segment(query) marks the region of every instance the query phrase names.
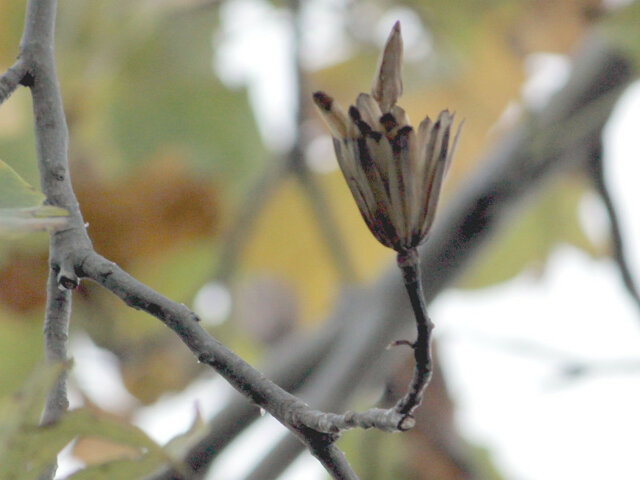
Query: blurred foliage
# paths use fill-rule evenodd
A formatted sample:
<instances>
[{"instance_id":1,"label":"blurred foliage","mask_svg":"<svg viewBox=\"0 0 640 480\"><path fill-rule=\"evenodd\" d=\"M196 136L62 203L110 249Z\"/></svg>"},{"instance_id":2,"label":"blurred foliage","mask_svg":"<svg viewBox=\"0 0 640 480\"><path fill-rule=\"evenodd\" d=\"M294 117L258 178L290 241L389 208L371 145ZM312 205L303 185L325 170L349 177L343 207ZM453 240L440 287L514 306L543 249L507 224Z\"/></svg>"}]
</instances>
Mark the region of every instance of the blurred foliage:
<instances>
[{"instance_id":1,"label":"blurred foliage","mask_svg":"<svg viewBox=\"0 0 640 480\"><path fill-rule=\"evenodd\" d=\"M640 68L640 28L637 27L640 25L640 3L637 1L631 1L628 5L615 12L606 19L603 23L602 29L607 37L617 45L634 63L636 68Z\"/></svg>"},{"instance_id":2,"label":"blurred foliage","mask_svg":"<svg viewBox=\"0 0 640 480\"><path fill-rule=\"evenodd\" d=\"M75 438L78 456L84 460L88 467L70 478L84 480L101 478L138 479L153 472L159 466L172 459L139 429L121 420L92 412L87 409L78 409L65 415L63 419L52 425L38 427L42 406L49 390L58 376L69 365L59 364L47 367L40 365L27 376L21 389L12 395L0 398L0 477L7 480L26 480L38 478L43 469L52 464L58 452ZM82 449L87 447L87 442L93 444L83 456Z\"/></svg>"},{"instance_id":3,"label":"blurred foliage","mask_svg":"<svg viewBox=\"0 0 640 480\"><path fill-rule=\"evenodd\" d=\"M547 255L558 243L566 243L574 245L594 255L598 252L585 235L579 223L576 212L585 192L584 178L576 176L560 183L548 185L543 194L538 197L526 208L518 213L517 218L513 218L507 232L490 244L481 259L464 276L460 286L471 288L478 288L502 282L513 277L526 268L538 270L539 274L543 272Z\"/></svg>"},{"instance_id":4,"label":"blurred foliage","mask_svg":"<svg viewBox=\"0 0 640 480\"><path fill-rule=\"evenodd\" d=\"M201 7L198 1L67 0L59 3L56 57L70 131L70 157L74 187L97 251L120 264L137 278L176 301L190 304L196 291L212 276L220 248L221 234L232 225L250 181L271 165L266 160L274 155L263 147L245 88L227 88L213 73L213 33L220 31L218 6ZM307 73L310 86L328 91L346 106L362 91L368 91L380 48L374 31L391 16L412 13L431 42L431 50L418 57L406 56L404 96L400 101L415 123L448 107L466 121L444 198L465 187L463 180L479 157L505 129L495 127L509 105L522 105L523 63L530 53L570 54L591 26L598 25L638 59L638 3L612 15L602 9L600 0L487 0L392 1L349 1L344 8L346 37L351 51L340 62ZM246 235L250 236L237 273L241 281L267 274L296 298L295 320L302 325L315 324L330 308L341 281L301 184L290 178L279 185ZM151 403L167 391L183 389L201 370L188 350L158 321L131 309L95 285L85 282L75 296L72 328L86 330L97 344L114 352L120 360L126 387L144 403ZM41 331L47 270L47 242L42 234L21 241L0 243L0 384L14 392L41 355ZM559 242L569 242L594 254L600 254L585 240L575 214L586 185L578 176L569 183L550 187L489 246L488 250L460 285L475 288L506 280L526 268L543 266L547 254ZM389 263L393 254L377 244L367 229L339 172L318 176L361 282L372 281ZM0 156L27 182L38 185L30 101L27 89L20 89L0 107ZM25 2L0 0L0 70L4 71L15 60L23 25ZM247 323L218 326L215 334L246 358L257 359L257 342L242 335ZM70 417L64 428L108 429L84 412ZM85 440L77 446L80 456L109 448ZM116 460L108 468L112 478L128 478L119 465L132 462ZM314 116L305 126L314 134L325 134ZM133 444L136 449L145 442L129 429ZM270 2L271 7L283 13L287 2ZM111 443L133 445L127 441L104 434ZM76 478L99 478L90 470ZM383 464L382 471L395 471L393 465Z\"/></svg>"}]
</instances>

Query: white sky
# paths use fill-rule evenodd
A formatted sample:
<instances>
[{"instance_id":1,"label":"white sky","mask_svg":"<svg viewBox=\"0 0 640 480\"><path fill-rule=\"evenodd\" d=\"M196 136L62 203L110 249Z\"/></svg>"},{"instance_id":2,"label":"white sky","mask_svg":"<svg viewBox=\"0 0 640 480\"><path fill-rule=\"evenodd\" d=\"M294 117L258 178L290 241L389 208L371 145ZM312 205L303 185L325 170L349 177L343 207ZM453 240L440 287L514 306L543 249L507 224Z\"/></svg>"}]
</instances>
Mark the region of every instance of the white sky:
<instances>
[{"instance_id":1,"label":"white sky","mask_svg":"<svg viewBox=\"0 0 640 480\"><path fill-rule=\"evenodd\" d=\"M617 271L609 259L594 260L570 246L558 246L550 258L543 278L535 278L525 272L509 282L483 290L444 292L432 306L441 359L457 409L459 429L469 440L489 450L496 466L506 480L599 480L603 479L630 480L640 479L640 461L637 450L640 443L640 366L640 314L624 292ZM274 130L281 134L270 146L276 149L286 148L293 130L291 112L291 68L286 62L292 36L283 13L260 0L230 0L222 9L224 40L219 39L216 71L226 73L225 81L233 85L247 85L263 134L272 139ZM640 120L640 84L635 84L625 95L606 129L607 174L619 211L633 270L640 276L640 216L634 213L640 203L640 144L637 131ZM140 410L135 421L161 443L187 428L198 404L205 420L218 411L220 394L229 389L222 381L198 380L185 393L161 399L157 405ZM267 415L243 435L244 443L226 451L208 478L238 480L259 457L264 440L285 430ZM524 103L542 102L565 79L569 64L565 57L539 54L526 63L530 79L523 89ZM76 381L98 402L100 383L90 382L90 376L110 379L103 386L120 382L116 360L102 355L103 369L94 361L91 375L85 376L81 370L93 347L84 338L75 343ZM305 44L316 52L332 52L326 59L318 58L319 63L335 61L350 51L348 46L310 24ZM595 367L617 362L635 363L635 372L595 373L572 379L562 375L563 357ZM303 456L289 470L283 480L325 479L322 468L309 456ZM590 235L607 236L601 208L592 196L585 199L580 217L594 220L585 225ZM326 26L339 25L342 1L309 2L309 11ZM74 468L67 455L61 460L60 479ZM131 403L120 385L110 389Z\"/></svg>"}]
</instances>

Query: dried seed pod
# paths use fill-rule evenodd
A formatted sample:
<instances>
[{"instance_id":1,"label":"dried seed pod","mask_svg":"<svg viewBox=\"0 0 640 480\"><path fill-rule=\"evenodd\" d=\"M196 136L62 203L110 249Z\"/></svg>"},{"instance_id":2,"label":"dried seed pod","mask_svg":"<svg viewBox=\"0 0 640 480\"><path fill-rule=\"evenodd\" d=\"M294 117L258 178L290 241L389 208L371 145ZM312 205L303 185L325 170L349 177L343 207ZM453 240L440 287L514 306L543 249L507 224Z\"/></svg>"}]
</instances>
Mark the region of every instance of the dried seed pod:
<instances>
[{"instance_id":1,"label":"dried seed pod","mask_svg":"<svg viewBox=\"0 0 640 480\"><path fill-rule=\"evenodd\" d=\"M401 253L414 248L425 240L433 223L438 199L444 179L456 147L462 123L450 142L454 116L447 110L442 111L434 123L427 116L415 132L405 111L396 103L402 93L401 65L402 57L402 40L399 22L394 25L383 51L372 87L372 94L361 93L357 98L355 106L351 106L347 113L327 94L318 91L314 95L314 100L334 139L334 147L339 164L364 220L375 237L384 245Z\"/></svg>"}]
</instances>

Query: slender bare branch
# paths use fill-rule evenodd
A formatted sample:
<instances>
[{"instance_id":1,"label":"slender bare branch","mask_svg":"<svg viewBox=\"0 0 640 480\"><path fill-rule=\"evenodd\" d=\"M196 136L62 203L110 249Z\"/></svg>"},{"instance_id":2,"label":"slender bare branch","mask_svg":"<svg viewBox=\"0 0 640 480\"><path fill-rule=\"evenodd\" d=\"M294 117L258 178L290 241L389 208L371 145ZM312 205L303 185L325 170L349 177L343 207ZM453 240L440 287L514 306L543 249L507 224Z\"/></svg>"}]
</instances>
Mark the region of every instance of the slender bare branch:
<instances>
[{"instance_id":1,"label":"slender bare branch","mask_svg":"<svg viewBox=\"0 0 640 480\"><path fill-rule=\"evenodd\" d=\"M591 160L587 166L587 170L594 184L595 188L603 202L609 219L613 258L617 266L625 288L640 312L640 292L633 277L628 261L619 218L612 196L605 178L602 142L600 137L592 147L590 152Z\"/></svg>"},{"instance_id":2,"label":"slender bare branch","mask_svg":"<svg viewBox=\"0 0 640 480\"><path fill-rule=\"evenodd\" d=\"M397 262L402 272L405 285L415 317L417 329L417 340L410 344L414 352L415 365L413 377L408 391L405 396L398 401L393 410L403 415L402 428L407 429L414 426L413 412L421 403L424 391L431 379L433 372L431 349L431 336L434 326L427 313L422 284L419 259L417 251L413 249L407 252L398 253Z\"/></svg>"},{"instance_id":3,"label":"slender bare branch","mask_svg":"<svg viewBox=\"0 0 640 480\"><path fill-rule=\"evenodd\" d=\"M29 78L25 79L27 72L27 68L26 64L22 59L18 59L0 78L0 106L12 94L21 83L29 83Z\"/></svg>"},{"instance_id":4,"label":"slender bare branch","mask_svg":"<svg viewBox=\"0 0 640 480\"><path fill-rule=\"evenodd\" d=\"M44 329L45 356L48 363L59 363L68 360L67 354L69 321L71 312L71 305L70 292L66 290L60 290L55 276L51 274L48 279L47 290L47 305ZM42 425L48 425L58 420L68 408L68 402L66 392L66 372L58 378L49 394L41 420Z\"/></svg>"},{"instance_id":5,"label":"slender bare branch","mask_svg":"<svg viewBox=\"0 0 640 480\"><path fill-rule=\"evenodd\" d=\"M293 71L295 76L294 81L297 93L296 106L296 124L293 144L287 153L280 157L271 158L265 169L247 191L244 202L222 243L222 249L219 256L220 262L217 267L214 277L223 281L228 281L235 269L250 232L262 209L275 189L292 173L303 189L318 225L320 234L324 242L342 281L349 283L356 279L354 264L347 252L337 224L332 214L326 197L306 162L305 150L308 142L301 127L308 117L309 90L307 86L306 74L301 64L301 33L300 0L290 0L289 5L293 14L292 18L294 33Z\"/></svg>"},{"instance_id":6,"label":"slender bare branch","mask_svg":"<svg viewBox=\"0 0 640 480\"><path fill-rule=\"evenodd\" d=\"M325 355L341 331L341 322L336 321L318 331L293 338L289 338L276 348L264 361L267 376L284 389L292 393L298 389ZM203 478L207 471L207 467L217 456L228 445L254 421L260 418L259 409L244 397L238 395L211 420L208 431L184 456L185 460L184 467L192 479ZM177 478L179 473L172 469L154 475L153 480L167 480ZM293 440L299 444L298 439Z\"/></svg>"},{"instance_id":7,"label":"slender bare branch","mask_svg":"<svg viewBox=\"0 0 640 480\"><path fill-rule=\"evenodd\" d=\"M103 258L92 250L79 251L73 261L77 265L76 272L78 276L92 279L119 297L130 307L147 312L157 318L174 331L194 354L199 362L210 365L219 373L237 390L273 416L296 435L324 465L343 465L343 461L338 458L333 458L340 450L329 448L340 432L340 425L327 424L323 413L309 408L304 402L275 384L208 334L200 324L196 315L184 305L172 301L134 279L115 264ZM353 478L347 472L334 478ZM316 426L326 426L325 431L314 428ZM330 455L326 459L321 456Z\"/></svg>"},{"instance_id":8,"label":"slender bare branch","mask_svg":"<svg viewBox=\"0 0 640 480\"><path fill-rule=\"evenodd\" d=\"M239 258L245 246L257 219L276 188L288 171L289 161L285 158L270 158L264 169L249 187L243 197L244 199L237 212L231 225L221 241L221 249L218 256L219 260L212 277L227 283L235 272Z\"/></svg>"},{"instance_id":9,"label":"slender bare branch","mask_svg":"<svg viewBox=\"0 0 640 480\"><path fill-rule=\"evenodd\" d=\"M54 35L57 0L29 0L27 4L24 32L21 40L18 60L0 80L0 100L4 100L20 82L30 87L33 101L34 125L38 163L42 188L48 203L65 208L70 212L69 229L51 233L50 250L50 268L47 289L47 303L44 332L45 336L45 354L48 362L58 362L67 360L67 343L69 319L71 310L71 295L67 288L76 286L78 281L73 266L69 261L69 252L79 246L90 247L78 205L72 190L68 172L68 132L56 72L54 56ZM66 391L66 371L57 380L48 396L42 418L42 424L49 424L58 420L68 406ZM41 480L52 479L57 469L55 463L39 476Z\"/></svg>"},{"instance_id":10,"label":"slender bare branch","mask_svg":"<svg viewBox=\"0 0 640 480\"><path fill-rule=\"evenodd\" d=\"M327 198L318 181L305 163L295 169L295 176L304 190L315 217L320 233L324 240L327 249L339 274L342 281L346 283L354 282L357 277L354 266L342 237Z\"/></svg>"},{"instance_id":11,"label":"slender bare branch","mask_svg":"<svg viewBox=\"0 0 640 480\"><path fill-rule=\"evenodd\" d=\"M349 412L341 416L312 409L298 398L290 394L267 378L208 334L200 325L197 316L184 305L176 303L134 279L115 264L105 259L92 251L82 251L76 259L76 274L94 280L123 300L130 307L144 311L156 317L177 333L181 339L201 362L211 366L229 381L231 385L273 416L299 436L307 440L308 430L315 430L315 434L325 434L331 437L351 428L369 428L374 427L388 431L397 431L402 429L400 425L403 415L397 412L374 409L361 413Z\"/></svg>"}]
</instances>

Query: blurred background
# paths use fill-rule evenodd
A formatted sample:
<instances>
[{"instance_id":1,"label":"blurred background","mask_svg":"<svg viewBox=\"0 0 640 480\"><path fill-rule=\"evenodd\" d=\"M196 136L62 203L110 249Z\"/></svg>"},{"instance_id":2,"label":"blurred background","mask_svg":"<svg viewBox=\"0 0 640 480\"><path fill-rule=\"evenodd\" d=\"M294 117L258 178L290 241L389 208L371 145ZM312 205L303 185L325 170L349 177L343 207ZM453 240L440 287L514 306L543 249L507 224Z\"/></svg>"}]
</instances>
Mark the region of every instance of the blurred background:
<instances>
[{"instance_id":1,"label":"blurred background","mask_svg":"<svg viewBox=\"0 0 640 480\"><path fill-rule=\"evenodd\" d=\"M594 39L616 51L634 71L640 59L640 8L636 2L617 0L469 0L455 1L313 0L298 2L255 0L62 0L58 9L56 59L70 132L70 159L73 183L96 250L154 289L193 308L213 335L253 365L271 372L284 351L310 337L316 347L336 325L329 320L347 291L368 292L393 273L394 254L374 241L361 218L337 167L328 133L310 105L311 92L322 88L346 106L370 86L379 52L394 22L400 19L405 43L404 94L400 101L415 123L448 107L466 121L444 194L443 206L460 195L481 168L484 154L509 139L513 130L539 121L550 100L576 71L576 52L591 48ZM639 479L637 448L640 443L640 305L632 279L640 271L639 164L640 85L632 80L615 91L615 106L602 132L602 163L625 247L622 264L609 213L591 169L577 167L550 177L511 214L481 251L432 302L431 313L435 323L438 371L414 432L401 435L357 431L346 433L339 443L363 479ZM237 399L223 381L197 361L159 321L130 309L91 282L84 282L74 296L70 345L75 364L70 380L70 403L122 423L138 426L160 445L183 433L171 450L178 456L203 437ZM46 233L0 242L0 384L4 393L16 392L43 356L42 331L48 248ZM284 460L269 452L287 433L277 422L252 410L225 434L228 441L214 453L208 479L326 479L316 460L293 449ZM0 109L0 157L33 185L38 185L29 91L20 88ZM378 350L369 362L377 368L349 393L346 408L367 408L400 391L411 366L405 352ZM82 436L61 454L58 478L65 478L77 469L131 456L131 452L114 442ZM0 0L0 70L8 68L17 56L26 2ZM280 468L254 470L267 459ZM322 354L307 369L322 365Z\"/></svg>"}]
</instances>

